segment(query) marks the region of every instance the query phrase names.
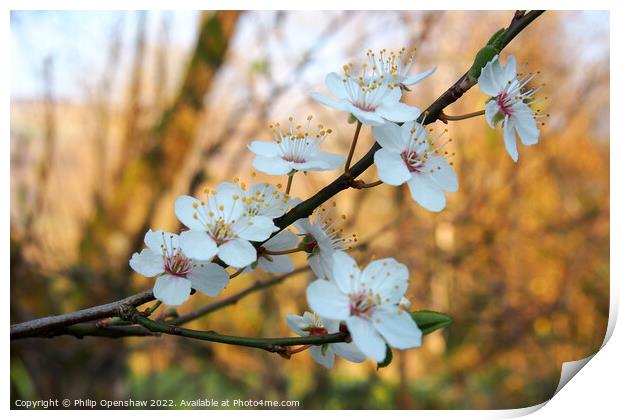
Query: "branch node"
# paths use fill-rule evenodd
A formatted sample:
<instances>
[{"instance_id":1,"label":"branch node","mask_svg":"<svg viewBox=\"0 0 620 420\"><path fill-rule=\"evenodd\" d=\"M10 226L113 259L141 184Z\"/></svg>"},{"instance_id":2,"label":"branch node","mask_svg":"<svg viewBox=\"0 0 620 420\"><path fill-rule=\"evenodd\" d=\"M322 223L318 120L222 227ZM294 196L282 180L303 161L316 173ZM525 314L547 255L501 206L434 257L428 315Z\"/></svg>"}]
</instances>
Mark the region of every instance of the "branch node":
<instances>
[{"instance_id":1,"label":"branch node","mask_svg":"<svg viewBox=\"0 0 620 420\"><path fill-rule=\"evenodd\" d=\"M118 316L122 319L126 321L133 321L133 317L138 314L138 312L135 307L125 304L121 304L118 308Z\"/></svg>"}]
</instances>

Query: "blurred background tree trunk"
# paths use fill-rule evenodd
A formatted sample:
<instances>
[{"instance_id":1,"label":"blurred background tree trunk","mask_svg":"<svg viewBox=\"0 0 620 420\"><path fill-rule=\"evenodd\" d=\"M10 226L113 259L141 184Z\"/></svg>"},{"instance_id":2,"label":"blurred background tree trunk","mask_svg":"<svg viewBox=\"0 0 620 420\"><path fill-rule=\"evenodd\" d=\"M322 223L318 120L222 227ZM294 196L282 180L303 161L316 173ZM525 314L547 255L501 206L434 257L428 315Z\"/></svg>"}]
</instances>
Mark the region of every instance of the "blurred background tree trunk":
<instances>
[{"instance_id":1,"label":"blurred background tree trunk","mask_svg":"<svg viewBox=\"0 0 620 420\"><path fill-rule=\"evenodd\" d=\"M120 166L117 170L118 178L110 188L109 199L95 210L93 219L88 222L80 248L82 261L95 270L103 269L108 270L127 266L125 258L131 250L139 248L144 232L157 206L157 201L173 181L192 148L199 126L200 117L204 110L204 100L218 71L224 62L229 43L234 33L239 11L203 12L196 45L174 103L164 110L155 125L141 133L137 127L128 125ZM131 111L128 116L129 124L138 124L135 113L139 113L139 98L133 97ZM132 94L139 95L140 89L139 68L134 66L134 78L131 89ZM143 48L138 35L137 53Z\"/></svg>"}]
</instances>

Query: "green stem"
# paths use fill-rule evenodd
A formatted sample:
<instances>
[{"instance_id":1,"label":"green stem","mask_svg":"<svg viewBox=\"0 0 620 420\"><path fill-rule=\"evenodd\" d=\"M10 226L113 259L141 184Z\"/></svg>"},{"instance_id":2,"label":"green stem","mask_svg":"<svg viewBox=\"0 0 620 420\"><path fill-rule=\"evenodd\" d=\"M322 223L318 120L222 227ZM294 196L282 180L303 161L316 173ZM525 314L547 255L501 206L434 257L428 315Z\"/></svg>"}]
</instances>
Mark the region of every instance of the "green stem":
<instances>
[{"instance_id":1,"label":"green stem","mask_svg":"<svg viewBox=\"0 0 620 420\"><path fill-rule=\"evenodd\" d=\"M158 300L151 306L144 311L144 315L148 317L149 316L162 304L162 301Z\"/></svg>"},{"instance_id":2,"label":"green stem","mask_svg":"<svg viewBox=\"0 0 620 420\"><path fill-rule=\"evenodd\" d=\"M212 342L263 349L272 352L285 352L287 346L310 345L320 345L330 343L344 342L350 336L346 333L340 332L327 335L317 336L275 338L262 338L222 335L212 331L199 331L167 324L149 319L137 313L132 316L131 320L136 323L143 326L151 332L178 336Z\"/></svg>"}]
</instances>

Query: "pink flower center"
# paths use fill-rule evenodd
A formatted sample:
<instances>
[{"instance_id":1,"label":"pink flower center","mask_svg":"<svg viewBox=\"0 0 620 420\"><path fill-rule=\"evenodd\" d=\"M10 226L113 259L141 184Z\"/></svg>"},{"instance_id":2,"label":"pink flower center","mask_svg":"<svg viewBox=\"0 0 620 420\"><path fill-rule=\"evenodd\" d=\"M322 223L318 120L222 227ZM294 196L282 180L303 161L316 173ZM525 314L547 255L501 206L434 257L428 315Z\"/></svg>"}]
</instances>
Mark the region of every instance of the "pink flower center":
<instances>
[{"instance_id":1,"label":"pink flower center","mask_svg":"<svg viewBox=\"0 0 620 420\"><path fill-rule=\"evenodd\" d=\"M350 295L350 316L357 316L365 318L369 318L372 314L375 304L373 300L368 294L364 293L359 293Z\"/></svg>"},{"instance_id":2,"label":"pink flower center","mask_svg":"<svg viewBox=\"0 0 620 420\"><path fill-rule=\"evenodd\" d=\"M210 234L211 238L215 241L218 246L234 238L235 236L231 229L231 224L226 222L221 218L216 221L214 225L209 226L210 230Z\"/></svg>"},{"instance_id":3,"label":"pink flower center","mask_svg":"<svg viewBox=\"0 0 620 420\"><path fill-rule=\"evenodd\" d=\"M192 261L179 252L176 252L172 255L165 255L164 260L164 271L169 274L174 276L186 278L192 268Z\"/></svg>"},{"instance_id":4,"label":"pink flower center","mask_svg":"<svg viewBox=\"0 0 620 420\"><path fill-rule=\"evenodd\" d=\"M297 163L305 163L306 161L304 158L292 156L286 156L286 155L282 157L282 159L288 162Z\"/></svg>"},{"instance_id":5,"label":"pink flower center","mask_svg":"<svg viewBox=\"0 0 620 420\"><path fill-rule=\"evenodd\" d=\"M373 112L376 110L376 106L368 104L364 105L365 104L360 104L354 103L353 105L357 108L363 111L369 112Z\"/></svg>"},{"instance_id":6,"label":"pink flower center","mask_svg":"<svg viewBox=\"0 0 620 420\"><path fill-rule=\"evenodd\" d=\"M420 172L423 166L422 162L418 160L417 152L411 152L403 151L400 155L404 162L408 170L412 173L416 173Z\"/></svg>"},{"instance_id":7,"label":"pink flower center","mask_svg":"<svg viewBox=\"0 0 620 420\"><path fill-rule=\"evenodd\" d=\"M511 99L509 95L505 91L501 91L497 97L496 100L501 112L505 115L509 117L512 116L513 110L511 102L510 104Z\"/></svg>"}]
</instances>

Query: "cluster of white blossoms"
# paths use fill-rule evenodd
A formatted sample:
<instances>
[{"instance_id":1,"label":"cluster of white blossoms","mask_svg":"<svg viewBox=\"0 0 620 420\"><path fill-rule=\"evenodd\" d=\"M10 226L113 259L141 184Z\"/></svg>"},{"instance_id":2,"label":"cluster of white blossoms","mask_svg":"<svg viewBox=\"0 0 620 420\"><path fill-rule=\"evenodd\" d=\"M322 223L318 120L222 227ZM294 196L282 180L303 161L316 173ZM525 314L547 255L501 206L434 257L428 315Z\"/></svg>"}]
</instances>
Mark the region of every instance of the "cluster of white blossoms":
<instances>
[{"instance_id":1,"label":"cluster of white blossoms","mask_svg":"<svg viewBox=\"0 0 620 420\"><path fill-rule=\"evenodd\" d=\"M288 176L286 191L282 193L280 184L258 183L248 187L237 179L233 182L222 182L212 191L205 189L203 197L179 196L174 205L175 215L187 229L178 235L161 231L145 233L147 248L133 255L129 263L136 272L148 277L155 277L154 296L165 304L179 305L188 299L193 289L214 297L226 287L232 277L258 269L270 273L288 273L295 270L290 254L304 252L315 278L306 289L308 305L313 312L287 315L288 327L302 337L347 332L348 341L301 347L292 353L309 349L313 358L323 366L332 367L336 355L353 362L361 362L368 359L383 363L389 348L404 349L420 347L423 334L408 310L410 304L405 295L408 287L409 273L407 267L390 257L372 261L363 270L347 252L357 240L356 235L348 235L337 225L341 217L333 216L334 208L317 207L309 217L293 221L295 231L280 229L275 222L302 201L289 197L294 173L339 169L346 161L343 156L321 150L321 146L333 131L319 124L312 130L310 115L305 125L294 124L292 116L286 128L277 123L270 126L274 141L252 141L248 148L255 154L253 167L269 176ZM351 158L361 125L371 126L373 136L380 147L374 154L374 161L380 181L372 184L407 185L413 199L428 211L438 212L446 208L446 193L458 191L458 179L450 161L455 155L444 150L452 139L443 140L446 129L437 134L425 127L425 117L418 109L401 102L403 91L433 74L436 68L409 76L413 56L406 61L403 49L392 53L367 51L368 63L361 66L346 64L342 74L329 73L326 78L327 87L336 99L314 93L312 97L320 103L349 113L358 123L350 154ZM517 161L516 134L526 146L537 143L540 132L536 122L542 115L531 107L538 101L533 97L539 90L525 88L534 76L517 74L514 56L502 67L497 55L482 69L478 81L483 92L492 97L486 102L485 117L491 128L503 123L506 150ZM224 267L236 270L232 275Z\"/></svg>"}]
</instances>

